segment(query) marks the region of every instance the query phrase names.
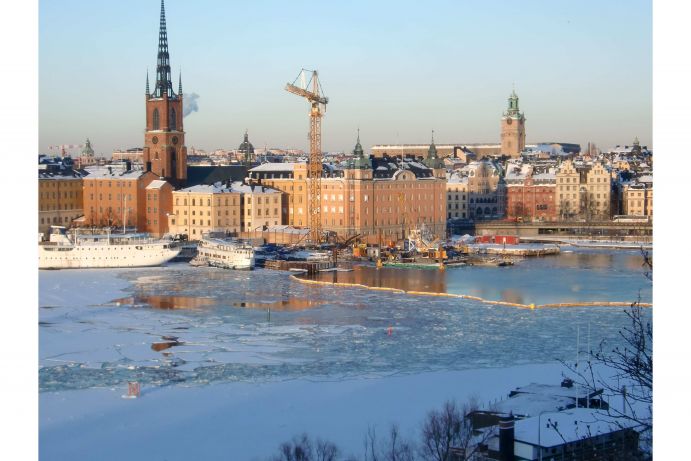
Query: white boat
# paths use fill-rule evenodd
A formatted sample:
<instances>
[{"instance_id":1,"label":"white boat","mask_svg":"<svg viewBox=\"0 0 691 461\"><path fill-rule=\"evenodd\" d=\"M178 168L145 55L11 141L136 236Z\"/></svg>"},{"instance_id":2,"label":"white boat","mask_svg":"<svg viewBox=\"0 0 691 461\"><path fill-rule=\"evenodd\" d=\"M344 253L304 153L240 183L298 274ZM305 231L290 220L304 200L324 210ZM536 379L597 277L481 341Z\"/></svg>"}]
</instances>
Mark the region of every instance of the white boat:
<instances>
[{"instance_id":1,"label":"white boat","mask_svg":"<svg viewBox=\"0 0 691 461\"><path fill-rule=\"evenodd\" d=\"M144 234L80 234L75 230L71 239L67 232L67 228L60 226L51 226L49 241L39 243L39 269L96 268L146 267L163 265L177 256L181 249L171 241L154 239Z\"/></svg>"},{"instance_id":2,"label":"white boat","mask_svg":"<svg viewBox=\"0 0 691 461\"><path fill-rule=\"evenodd\" d=\"M196 266L205 265L222 268L244 270L253 270L255 263L255 259L254 250L250 244L234 240L204 237L199 242L197 249L197 255L190 263Z\"/></svg>"}]
</instances>

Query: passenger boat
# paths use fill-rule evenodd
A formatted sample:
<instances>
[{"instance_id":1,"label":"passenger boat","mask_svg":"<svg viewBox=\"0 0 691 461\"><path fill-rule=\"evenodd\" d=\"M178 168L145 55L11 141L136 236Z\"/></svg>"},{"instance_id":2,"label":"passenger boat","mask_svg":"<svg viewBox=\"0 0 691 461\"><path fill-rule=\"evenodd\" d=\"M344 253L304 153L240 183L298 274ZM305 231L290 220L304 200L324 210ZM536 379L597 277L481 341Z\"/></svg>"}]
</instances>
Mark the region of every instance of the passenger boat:
<instances>
[{"instance_id":1,"label":"passenger boat","mask_svg":"<svg viewBox=\"0 0 691 461\"><path fill-rule=\"evenodd\" d=\"M108 230L106 234L81 234L75 229L71 239L64 226L51 226L50 233L48 241L39 243L39 269L98 268L145 267L162 265L176 257L180 251L179 247L170 240L152 238L145 234L113 234Z\"/></svg>"},{"instance_id":2,"label":"passenger boat","mask_svg":"<svg viewBox=\"0 0 691 461\"><path fill-rule=\"evenodd\" d=\"M205 265L229 269L246 270L253 270L255 263L255 259L254 250L250 244L239 241L227 239L205 237L200 240L197 249L197 256L190 263L196 266L203 266Z\"/></svg>"}]
</instances>

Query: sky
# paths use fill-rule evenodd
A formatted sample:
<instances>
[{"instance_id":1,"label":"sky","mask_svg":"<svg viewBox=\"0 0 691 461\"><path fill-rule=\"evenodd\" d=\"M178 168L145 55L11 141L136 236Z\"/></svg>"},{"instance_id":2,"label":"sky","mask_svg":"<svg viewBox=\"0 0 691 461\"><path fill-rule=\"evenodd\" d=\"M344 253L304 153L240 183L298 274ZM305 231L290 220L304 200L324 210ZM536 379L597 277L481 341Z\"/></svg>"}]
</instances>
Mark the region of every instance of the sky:
<instances>
[{"instance_id":1,"label":"sky","mask_svg":"<svg viewBox=\"0 0 691 461\"><path fill-rule=\"evenodd\" d=\"M637 135L642 145L652 146L652 1L442 1L322 2L166 0L166 14L170 55L175 87L180 70L185 94L197 93L198 110L185 117L186 146L205 150L238 148L246 128L253 146L308 149L308 103L283 89L286 83L294 81L302 68L317 69L329 103L322 124L322 146L324 151L351 151L359 128L364 148L387 143L429 143L433 129L436 143L500 142L500 118L514 86L526 119L527 142L593 142L602 148L631 143ZM39 152L47 152L50 145L83 143L88 136L98 155L143 145L146 71L155 76L160 6L159 0L104 2L84 0L39 1Z\"/></svg>"}]
</instances>

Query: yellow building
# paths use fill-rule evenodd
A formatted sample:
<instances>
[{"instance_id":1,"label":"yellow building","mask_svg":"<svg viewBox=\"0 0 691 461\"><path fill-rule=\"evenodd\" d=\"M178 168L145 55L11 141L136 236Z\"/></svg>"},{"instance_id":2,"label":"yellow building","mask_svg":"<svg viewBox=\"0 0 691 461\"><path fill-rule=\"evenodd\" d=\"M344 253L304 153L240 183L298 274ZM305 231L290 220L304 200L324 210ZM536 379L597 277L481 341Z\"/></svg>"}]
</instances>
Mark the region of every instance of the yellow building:
<instances>
[{"instance_id":1,"label":"yellow building","mask_svg":"<svg viewBox=\"0 0 691 461\"><path fill-rule=\"evenodd\" d=\"M557 213L558 218L562 220L569 220L575 218L578 214L580 210L580 174L571 160L566 160L558 167L556 175L556 194L555 194Z\"/></svg>"},{"instance_id":2,"label":"yellow building","mask_svg":"<svg viewBox=\"0 0 691 461\"><path fill-rule=\"evenodd\" d=\"M70 227L72 221L84 215L83 204L83 178L81 173L71 169L61 169L56 165L39 165L38 180L38 207L39 211L38 232L46 234L52 224Z\"/></svg>"},{"instance_id":3,"label":"yellow building","mask_svg":"<svg viewBox=\"0 0 691 461\"><path fill-rule=\"evenodd\" d=\"M599 161L591 165L575 165L573 161L565 160L558 168L556 176L556 204L558 217L562 220L578 219L595 220L606 220L611 218L611 174Z\"/></svg>"},{"instance_id":4,"label":"yellow building","mask_svg":"<svg viewBox=\"0 0 691 461\"><path fill-rule=\"evenodd\" d=\"M447 196L447 219L469 219L468 208L468 177L456 173L447 176L446 188Z\"/></svg>"},{"instance_id":5,"label":"yellow building","mask_svg":"<svg viewBox=\"0 0 691 461\"><path fill-rule=\"evenodd\" d=\"M169 216L169 228L171 234L187 234L190 240L198 240L207 232L223 232L237 235L243 232L260 232L263 226L281 225L281 192L267 187L253 187L237 182L228 184L200 185L173 191L173 199L172 212Z\"/></svg>"},{"instance_id":6,"label":"yellow building","mask_svg":"<svg viewBox=\"0 0 691 461\"><path fill-rule=\"evenodd\" d=\"M581 197L582 213L586 219L603 220L607 220L611 218L610 209L611 211L611 175L601 162L597 162L587 171L586 178L585 188L586 198Z\"/></svg>"}]
</instances>

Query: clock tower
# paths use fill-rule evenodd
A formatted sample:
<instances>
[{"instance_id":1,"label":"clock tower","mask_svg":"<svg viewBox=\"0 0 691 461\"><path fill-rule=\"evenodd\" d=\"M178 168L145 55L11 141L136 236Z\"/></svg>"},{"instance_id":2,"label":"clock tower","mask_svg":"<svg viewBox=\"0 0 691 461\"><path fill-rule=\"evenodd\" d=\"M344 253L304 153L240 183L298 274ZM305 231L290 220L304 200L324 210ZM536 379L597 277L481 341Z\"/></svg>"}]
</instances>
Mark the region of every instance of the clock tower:
<instances>
[{"instance_id":1,"label":"clock tower","mask_svg":"<svg viewBox=\"0 0 691 461\"><path fill-rule=\"evenodd\" d=\"M146 88L146 128L144 144L143 159L146 171L150 171L167 180L176 188L185 184L187 177L187 152L184 141L183 118L183 99L181 75L179 81L178 94L174 93L171 78L171 71L168 47L164 4L162 0L161 5L159 37L155 88L153 92L149 92L149 79L147 71Z\"/></svg>"},{"instance_id":2,"label":"clock tower","mask_svg":"<svg viewBox=\"0 0 691 461\"><path fill-rule=\"evenodd\" d=\"M501 120L501 153L514 157L518 157L525 147L525 119L524 114L519 111L519 99L514 90L508 99L508 106L507 111L503 113Z\"/></svg>"}]
</instances>

